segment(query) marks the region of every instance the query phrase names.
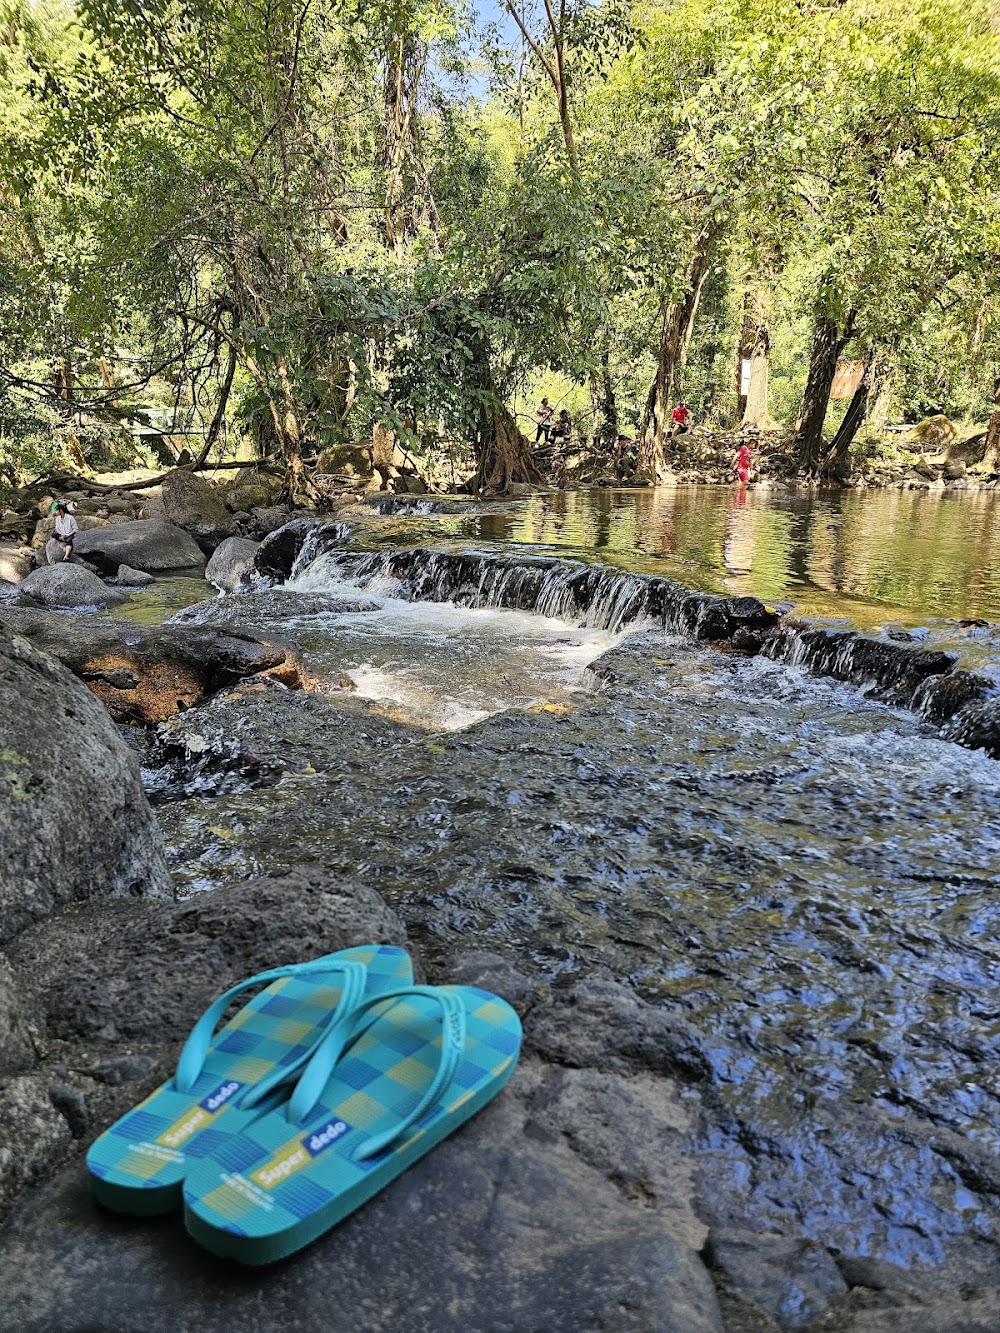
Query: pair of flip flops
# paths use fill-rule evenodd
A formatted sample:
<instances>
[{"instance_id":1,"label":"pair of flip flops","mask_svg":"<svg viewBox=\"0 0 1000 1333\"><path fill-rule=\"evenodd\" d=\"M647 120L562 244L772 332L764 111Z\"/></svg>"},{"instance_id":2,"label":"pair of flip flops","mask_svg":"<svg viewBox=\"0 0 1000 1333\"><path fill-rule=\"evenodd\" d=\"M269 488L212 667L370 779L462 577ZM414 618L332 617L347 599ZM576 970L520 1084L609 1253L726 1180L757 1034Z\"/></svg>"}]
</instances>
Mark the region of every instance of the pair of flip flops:
<instances>
[{"instance_id":1,"label":"pair of flip flops","mask_svg":"<svg viewBox=\"0 0 1000 1333\"><path fill-rule=\"evenodd\" d=\"M410 959L402 949L374 945L341 951L306 963L265 971L227 990L199 1019L183 1047L175 1075L94 1141L86 1159L97 1199L117 1211L138 1215L160 1214L182 1206L188 1233L212 1253L254 1266L289 1256L343 1219L489 1102L510 1078L518 1059L522 1031L516 1013L500 998L472 986L415 986ZM231 1003L241 992L262 987L222 1029L214 1031Z\"/></svg>"}]
</instances>

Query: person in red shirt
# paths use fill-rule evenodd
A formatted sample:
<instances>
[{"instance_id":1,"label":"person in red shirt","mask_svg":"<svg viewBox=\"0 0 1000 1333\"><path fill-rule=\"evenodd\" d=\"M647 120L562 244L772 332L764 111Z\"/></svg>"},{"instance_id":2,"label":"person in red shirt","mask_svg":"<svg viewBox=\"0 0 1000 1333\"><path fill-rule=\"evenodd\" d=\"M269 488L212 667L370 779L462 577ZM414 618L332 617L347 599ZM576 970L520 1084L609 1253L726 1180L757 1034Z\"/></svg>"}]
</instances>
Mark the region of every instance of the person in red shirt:
<instances>
[{"instance_id":1,"label":"person in red shirt","mask_svg":"<svg viewBox=\"0 0 1000 1333\"><path fill-rule=\"evenodd\" d=\"M729 468L735 470L739 479L740 491L745 491L749 479L751 463L751 451L748 445L744 443L739 448L734 455Z\"/></svg>"},{"instance_id":2,"label":"person in red shirt","mask_svg":"<svg viewBox=\"0 0 1000 1333\"><path fill-rule=\"evenodd\" d=\"M689 423L691 414L689 407L681 400L672 411L670 439L686 432L690 429Z\"/></svg>"}]
</instances>

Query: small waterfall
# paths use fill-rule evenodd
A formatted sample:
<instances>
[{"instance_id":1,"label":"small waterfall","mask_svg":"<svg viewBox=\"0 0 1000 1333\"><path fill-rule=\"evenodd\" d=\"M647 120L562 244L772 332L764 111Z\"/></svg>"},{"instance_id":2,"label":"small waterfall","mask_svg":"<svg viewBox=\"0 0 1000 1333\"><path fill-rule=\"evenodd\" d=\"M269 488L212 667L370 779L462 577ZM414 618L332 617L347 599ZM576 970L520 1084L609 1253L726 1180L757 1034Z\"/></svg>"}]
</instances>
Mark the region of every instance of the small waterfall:
<instances>
[{"instance_id":1,"label":"small waterfall","mask_svg":"<svg viewBox=\"0 0 1000 1333\"><path fill-rule=\"evenodd\" d=\"M912 710L941 730L943 738L974 748L982 748L995 757L1000 757L1000 700L995 682L983 675L956 668L956 656L945 652L914 648L868 638L855 631L812 628L786 623L765 640L760 652L768 658L871 690L876 697Z\"/></svg>"},{"instance_id":2,"label":"small waterfall","mask_svg":"<svg viewBox=\"0 0 1000 1333\"><path fill-rule=\"evenodd\" d=\"M260 544L250 568L243 577L244 584L249 585L264 583L268 585L284 582L313 563L327 551L338 548L351 539L354 530L346 522L321 522L311 519L295 518L269 534Z\"/></svg>"},{"instance_id":3,"label":"small waterfall","mask_svg":"<svg viewBox=\"0 0 1000 1333\"><path fill-rule=\"evenodd\" d=\"M533 612L580 626L616 632L632 624L652 619L671 631L703 639L729 639L741 631L761 632L777 625L778 615L753 598L728 598L695 593L662 578L568 560L467 550L459 552L392 548L364 554L327 548L327 556L342 577L361 588L379 579L391 579L399 585L399 595L410 600L449 601L471 608L490 607ZM295 561L295 571L302 571L308 563L304 547Z\"/></svg>"},{"instance_id":4,"label":"small waterfall","mask_svg":"<svg viewBox=\"0 0 1000 1333\"><path fill-rule=\"evenodd\" d=\"M949 653L906 647L865 637L855 631L800 627L794 624L784 626L764 645L762 652L769 658L807 669L811 672L875 690L883 697L913 709L920 690L922 698L927 698L928 683L952 672L957 659Z\"/></svg>"},{"instance_id":5,"label":"small waterfall","mask_svg":"<svg viewBox=\"0 0 1000 1333\"><path fill-rule=\"evenodd\" d=\"M444 551L421 548L393 548L364 553L343 550L337 524L320 525L302 544L292 564L299 573L315 562L311 552L322 553L342 578L361 588L380 580L392 580L398 596L408 600L449 601L471 609L491 607L533 612L578 626L615 632L643 622L657 623L669 632L708 642L731 642L734 647L872 691L880 699L911 709L940 729L945 738L983 749L1000 758L1000 702L995 681L957 668L954 655L870 638L854 631L817 628L791 621L779 623L779 615L754 597L723 597L693 592L669 580L571 560L470 550Z\"/></svg>"}]
</instances>

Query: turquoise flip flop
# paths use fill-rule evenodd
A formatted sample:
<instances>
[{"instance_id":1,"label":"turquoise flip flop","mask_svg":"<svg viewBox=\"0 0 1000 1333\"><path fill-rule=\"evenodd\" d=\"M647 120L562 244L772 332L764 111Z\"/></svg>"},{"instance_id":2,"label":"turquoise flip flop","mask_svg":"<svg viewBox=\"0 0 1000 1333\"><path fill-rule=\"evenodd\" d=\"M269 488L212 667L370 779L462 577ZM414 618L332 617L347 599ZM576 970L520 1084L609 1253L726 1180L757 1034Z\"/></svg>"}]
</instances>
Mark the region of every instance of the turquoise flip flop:
<instances>
[{"instance_id":1,"label":"turquoise flip flop","mask_svg":"<svg viewBox=\"0 0 1000 1333\"><path fill-rule=\"evenodd\" d=\"M330 1029L306 1065L289 1102L263 1116L192 1165L184 1184L184 1221L190 1235L212 1253L250 1265L264 1264L289 1256L349 1215L490 1101L506 1083L517 1064L522 1030L516 1013L502 999L477 988L416 986L372 999Z\"/></svg>"},{"instance_id":2,"label":"turquoise flip flop","mask_svg":"<svg viewBox=\"0 0 1000 1333\"><path fill-rule=\"evenodd\" d=\"M412 962L403 949L373 945L344 950L303 963L266 970L230 988L207 1009L193 1028L183 1047L174 1076L116 1122L91 1145L86 1158L94 1193L100 1202L118 1211L138 1215L155 1215L181 1206L184 1175L196 1159L219 1151L235 1133L289 1097L289 1084L328 1031L344 1021L366 998L392 992L412 981ZM256 986L264 986L218 1033L214 1030L234 997Z\"/></svg>"}]
</instances>

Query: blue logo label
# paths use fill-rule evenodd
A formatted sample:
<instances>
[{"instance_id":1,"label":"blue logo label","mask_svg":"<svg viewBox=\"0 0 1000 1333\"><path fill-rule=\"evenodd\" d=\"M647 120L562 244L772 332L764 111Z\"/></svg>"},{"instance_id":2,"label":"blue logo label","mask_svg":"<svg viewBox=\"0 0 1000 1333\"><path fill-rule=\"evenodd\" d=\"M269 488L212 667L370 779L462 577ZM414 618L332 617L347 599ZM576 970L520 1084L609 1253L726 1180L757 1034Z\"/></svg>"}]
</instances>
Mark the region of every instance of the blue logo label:
<instances>
[{"instance_id":1,"label":"blue logo label","mask_svg":"<svg viewBox=\"0 0 1000 1333\"><path fill-rule=\"evenodd\" d=\"M242 1089L244 1083L234 1080L229 1080L218 1087L205 1097L199 1104L204 1109L211 1114L215 1114L233 1098Z\"/></svg>"},{"instance_id":2,"label":"blue logo label","mask_svg":"<svg viewBox=\"0 0 1000 1333\"><path fill-rule=\"evenodd\" d=\"M330 1146L345 1134L350 1132L351 1127L341 1119L331 1119L321 1128L311 1133L302 1140L303 1145L313 1158Z\"/></svg>"}]
</instances>

